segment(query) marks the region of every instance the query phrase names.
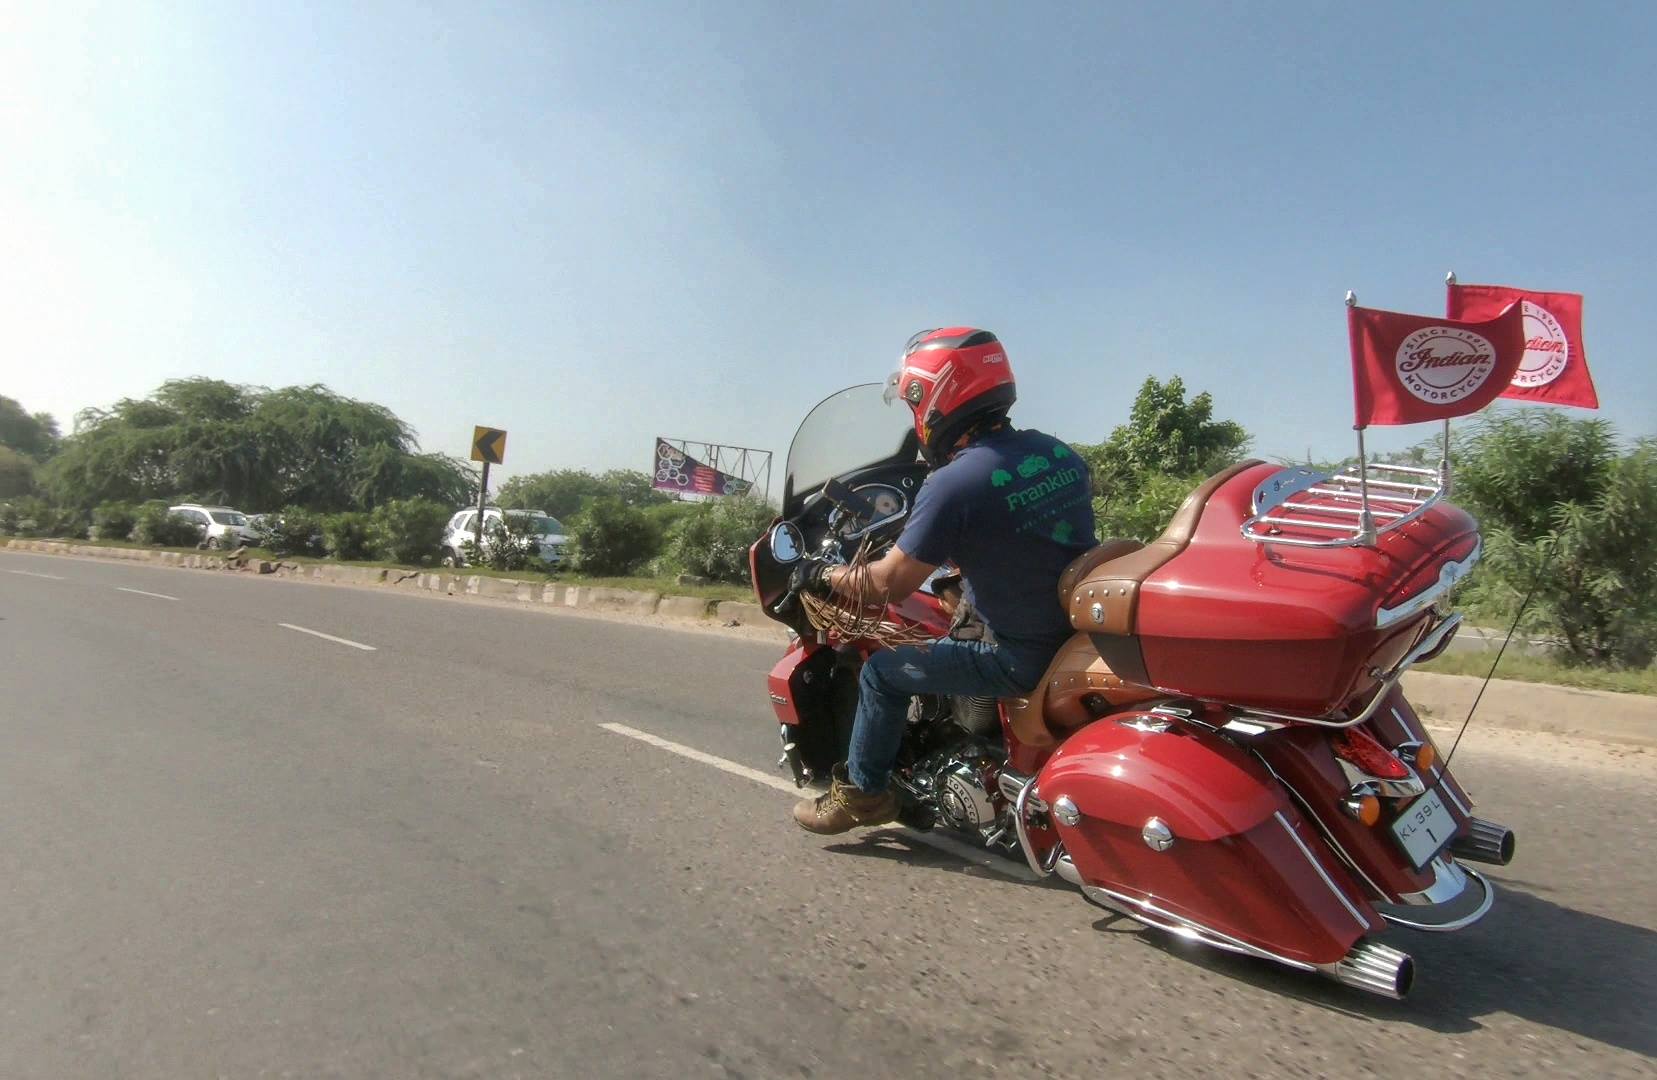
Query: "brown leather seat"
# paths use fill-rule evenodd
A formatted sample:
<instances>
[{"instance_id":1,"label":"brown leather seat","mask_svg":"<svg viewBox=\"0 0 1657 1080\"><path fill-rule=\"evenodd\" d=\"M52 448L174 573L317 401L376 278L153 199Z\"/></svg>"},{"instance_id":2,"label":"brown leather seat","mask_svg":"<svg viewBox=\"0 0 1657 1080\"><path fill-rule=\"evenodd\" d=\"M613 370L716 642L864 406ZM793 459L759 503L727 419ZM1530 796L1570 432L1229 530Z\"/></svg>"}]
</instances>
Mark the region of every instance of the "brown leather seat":
<instances>
[{"instance_id":1,"label":"brown leather seat","mask_svg":"<svg viewBox=\"0 0 1657 1080\"><path fill-rule=\"evenodd\" d=\"M1059 650L1039 684L1028 697L1003 700L1011 729L1021 742L1032 747L1053 747L1072 731L1112 709L1157 697L1157 692L1124 680L1113 671L1090 634L1134 635L1139 588L1145 579L1187 548L1209 499L1226 481L1261 462L1252 459L1227 468L1204 481L1186 497L1160 536L1149 545L1122 539L1107 540L1072 562L1061 575L1058 600L1079 632ZM1097 604L1099 619L1092 616Z\"/></svg>"},{"instance_id":2,"label":"brown leather seat","mask_svg":"<svg viewBox=\"0 0 1657 1080\"><path fill-rule=\"evenodd\" d=\"M1064 600L1073 627L1082 632L1127 635L1135 634L1138 595L1143 581L1184 550L1189 544L1208 501L1219 487L1240 473L1262 463L1252 459L1234 465L1208 478L1186 497L1161 535L1150 544L1099 564L1079 579Z\"/></svg>"}]
</instances>

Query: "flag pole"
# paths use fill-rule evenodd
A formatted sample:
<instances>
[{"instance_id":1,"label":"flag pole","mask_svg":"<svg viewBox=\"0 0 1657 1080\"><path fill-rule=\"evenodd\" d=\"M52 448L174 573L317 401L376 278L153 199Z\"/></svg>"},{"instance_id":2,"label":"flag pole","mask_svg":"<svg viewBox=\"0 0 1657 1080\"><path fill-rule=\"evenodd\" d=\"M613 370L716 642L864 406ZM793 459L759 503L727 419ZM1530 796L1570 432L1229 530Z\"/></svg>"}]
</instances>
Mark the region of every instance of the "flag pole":
<instances>
[{"instance_id":1,"label":"flag pole","mask_svg":"<svg viewBox=\"0 0 1657 1080\"><path fill-rule=\"evenodd\" d=\"M1358 527L1357 542L1373 545L1376 540L1376 531L1368 500L1367 465L1363 425L1354 425L1357 436L1357 448L1361 506ZM1357 301L1355 293L1349 289L1344 300L1348 309L1355 308Z\"/></svg>"},{"instance_id":2,"label":"flag pole","mask_svg":"<svg viewBox=\"0 0 1657 1080\"><path fill-rule=\"evenodd\" d=\"M1450 417L1445 417L1443 426L1441 459L1439 465L1439 483L1441 492L1445 495L1450 494ZM1447 289L1457 284L1457 277L1453 269L1447 272L1445 278Z\"/></svg>"}]
</instances>

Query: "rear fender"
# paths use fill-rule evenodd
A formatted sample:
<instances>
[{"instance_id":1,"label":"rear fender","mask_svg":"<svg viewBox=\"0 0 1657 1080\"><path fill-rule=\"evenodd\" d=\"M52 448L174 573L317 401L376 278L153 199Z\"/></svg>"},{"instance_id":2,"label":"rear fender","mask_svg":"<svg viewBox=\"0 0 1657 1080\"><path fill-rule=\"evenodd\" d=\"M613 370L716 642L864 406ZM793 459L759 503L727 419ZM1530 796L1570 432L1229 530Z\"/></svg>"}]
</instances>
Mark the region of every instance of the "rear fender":
<instances>
[{"instance_id":1,"label":"rear fender","mask_svg":"<svg viewBox=\"0 0 1657 1080\"><path fill-rule=\"evenodd\" d=\"M1039 799L1049 808L1048 819L1083 884L1102 888L1120 900L1148 902L1163 912L1222 933L1277 956L1308 964L1334 963L1362 936L1381 929L1382 921L1324 843L1266 769L1250 755L1211 733L1174 724L1163 731L1149 730L1170 720L1165 714L1129 714L1096 722L1072 736L1057 750L1037 778ZM1164 849L1152 845L1160 830L1154 819L1173 841ZM1073 815L1058 801L1062 798L1075 806Z\"/></svg>"}]
</instances>

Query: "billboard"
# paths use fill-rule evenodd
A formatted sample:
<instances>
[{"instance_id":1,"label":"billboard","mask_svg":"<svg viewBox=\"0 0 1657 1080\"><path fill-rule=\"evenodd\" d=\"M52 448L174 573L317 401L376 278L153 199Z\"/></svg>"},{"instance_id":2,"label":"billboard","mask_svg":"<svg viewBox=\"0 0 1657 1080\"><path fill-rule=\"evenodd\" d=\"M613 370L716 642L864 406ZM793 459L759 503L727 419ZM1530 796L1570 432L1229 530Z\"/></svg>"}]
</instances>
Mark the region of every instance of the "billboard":
<instances>
[{"instance_id":1,"label":"billboard","mask_svg":"<svg viewBox=\"0 0 1657 1080\"><path fill-rule=\"evenodd\" d=\"M684 450L659 437L656 442L656 466L653 478L653 488L673 493L716 496L745 494L751 487L751 482L727 474L691 456Z\"/></svg>"}]
</instances>

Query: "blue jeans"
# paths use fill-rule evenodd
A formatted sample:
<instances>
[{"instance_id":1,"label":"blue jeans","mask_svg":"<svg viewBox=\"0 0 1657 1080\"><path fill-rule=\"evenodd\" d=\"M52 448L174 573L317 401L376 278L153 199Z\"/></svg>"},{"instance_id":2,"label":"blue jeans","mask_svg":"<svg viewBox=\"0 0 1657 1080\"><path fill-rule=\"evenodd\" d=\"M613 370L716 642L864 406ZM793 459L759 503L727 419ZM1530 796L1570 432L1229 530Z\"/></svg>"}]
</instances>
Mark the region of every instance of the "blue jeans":
<instances>
[{"instance_id":1,"label":"blue jeans","mask_svg":"<svg viewBox=\"0 0 1657 1080\"><path fill-rule=\"evenodd\" d=\"M902 742L910 699L918 694L1009 697L1025 696L1038 684L1057 649L1016 647L944 638L925 646L907 646L875 652L865 663L860 673L860 695L850 745L847 770L850 781L865 792L885 790Z\"/></svg>"}]
</instances>

